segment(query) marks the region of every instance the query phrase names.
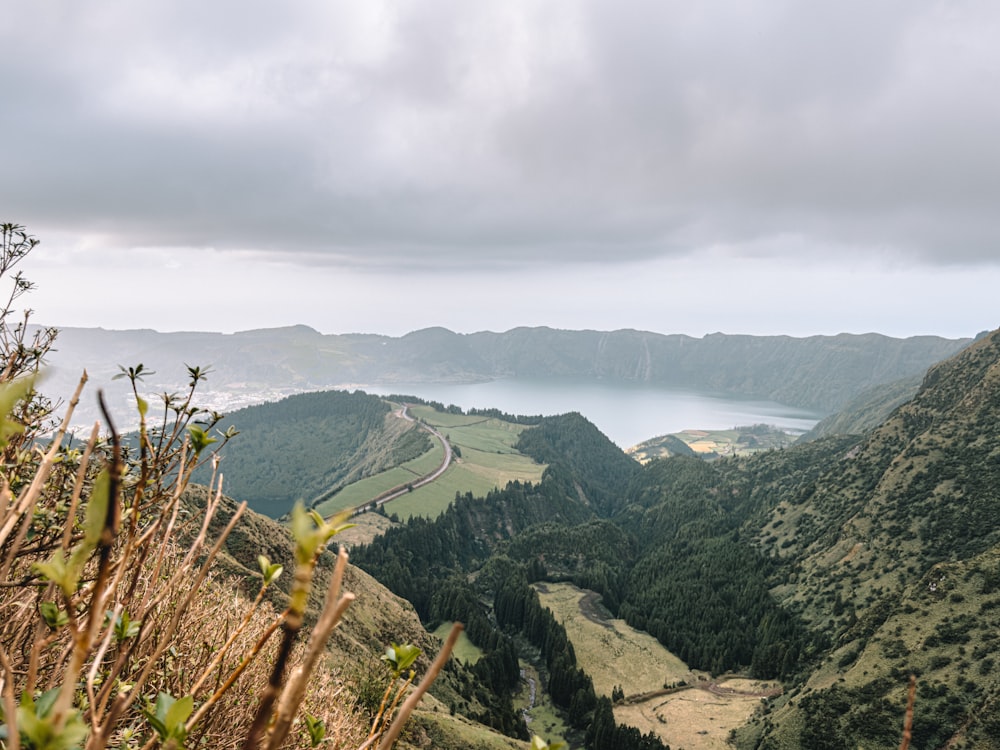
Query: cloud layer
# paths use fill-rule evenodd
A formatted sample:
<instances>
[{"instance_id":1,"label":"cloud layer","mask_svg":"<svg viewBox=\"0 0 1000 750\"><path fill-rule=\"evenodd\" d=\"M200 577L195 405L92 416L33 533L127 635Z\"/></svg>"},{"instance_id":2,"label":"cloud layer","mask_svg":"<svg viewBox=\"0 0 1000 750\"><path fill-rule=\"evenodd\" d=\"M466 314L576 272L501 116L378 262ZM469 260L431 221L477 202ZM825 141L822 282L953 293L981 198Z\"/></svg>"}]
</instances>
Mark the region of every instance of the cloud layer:
<instances>
[{"instance_id":1,"label":"cloud layer","mask_svg":"<svg viewBox=\"0 0 1000 750\"><path fill-rule=\"evenodd\" d=\"M65 2L24 4L0 22L0 82L5 100L0 125L0 203L7 215L38 232L70 233L102 246L211 248L277 254L296 263L383 267L507 268L542 263L633 261L714 251L734 256L885 255L904 263L993 264L999 257L1000 151L994 143L1000 128L1000 6L986 2L663 2L423 0L419 2L301 0L279 4L220 1L141 4L103 0L87 5Z\"/></svg>"}]
</instances>

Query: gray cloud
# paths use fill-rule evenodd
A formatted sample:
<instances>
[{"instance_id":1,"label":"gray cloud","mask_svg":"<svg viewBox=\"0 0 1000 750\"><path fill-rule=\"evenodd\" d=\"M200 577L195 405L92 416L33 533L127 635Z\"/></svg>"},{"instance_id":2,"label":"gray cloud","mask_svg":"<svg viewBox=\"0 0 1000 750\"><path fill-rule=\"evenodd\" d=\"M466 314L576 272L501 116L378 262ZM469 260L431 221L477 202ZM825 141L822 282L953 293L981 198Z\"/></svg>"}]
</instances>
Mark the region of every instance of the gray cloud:
<instances>
[{"instance_id":1,"label":"gray cloud","mask_svg":"<svg viewBox=\"0 0 1000 750\"><path fill-rule=\"evenodd\" d=\"M84 8L71 3L27 4L0 22L0 83L6 99L0 122L0 199L7 216L34 229L95 234L118 246L185 246L297 253L303 263L498 265L650 258L723 245L736 255L772 252L889 252L918 261L966 263L997 261L1000 226L993 218L1000 194L1000 102L995 95L1000 77L1000 8L978 2L641 2L469 3L462 0L431 0L403 8L398 3L302 1L278 5L226 2L141 4L104 0Z\"/></svg>"}]
</instances>

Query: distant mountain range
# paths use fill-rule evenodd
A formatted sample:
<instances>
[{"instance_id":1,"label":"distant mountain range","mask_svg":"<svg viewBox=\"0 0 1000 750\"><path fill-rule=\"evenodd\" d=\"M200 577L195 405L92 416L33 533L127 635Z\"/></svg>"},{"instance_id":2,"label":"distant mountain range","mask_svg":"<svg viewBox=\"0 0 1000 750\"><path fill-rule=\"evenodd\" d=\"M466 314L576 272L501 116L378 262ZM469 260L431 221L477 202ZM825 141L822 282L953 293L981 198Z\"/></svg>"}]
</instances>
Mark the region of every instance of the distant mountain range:
<instances>
[{"instance_id":1,"label":"distant mountain range","mask_svg":"<svg viewBox=\"0 0 1000 750\"><path fill-rule=\"evenodd\" d=\"M141 363L152 372L143 383L152 392L179 390L186 383L185 364L212 367L204 395L215 409L225 410L302 391L425 382L474 382L505 378L571 378L647 384L764 399L827 413L834 412L866 389L906 377L921 375L929 366L954 354L972 340L923 336L900 339L872 333L805 337L710 334L701 338L630 330L606 331L517 328L501 333L458 334L443 328L427 328L399 337L365 334L324 335L305 325L226 334L189 332L161 333L151 330L61 329L44 391L66 399L84 367L96 385L111 390L112 400L122 404L127 393L121 381L111 383L116 364L129 366Z\"/></svg>"}]
</instances>

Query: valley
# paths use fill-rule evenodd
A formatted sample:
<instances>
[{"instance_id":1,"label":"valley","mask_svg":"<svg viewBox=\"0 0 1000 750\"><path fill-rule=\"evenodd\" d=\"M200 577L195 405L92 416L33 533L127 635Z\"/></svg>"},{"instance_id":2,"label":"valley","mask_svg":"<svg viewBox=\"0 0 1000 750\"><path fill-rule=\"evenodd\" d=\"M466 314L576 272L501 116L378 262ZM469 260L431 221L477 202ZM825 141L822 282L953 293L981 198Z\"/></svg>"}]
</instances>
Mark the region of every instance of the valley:
<instances>
[{"instance_id":1,"label":"valley","mask_svg":"<svg viewBox=\"0 0 1000 750\"><path fill-rule=\"evenodd\" d=\"M879 386L845 402L850 414L827 420L826 433L798 439L782 428L749 422L747 428L687 429L647 440L627 453L581 413L521 417L494 406L462 406L391 393L314 391L216 416L213 429L235 436L221 453L227 493L280 521L297 501L330 518L343 509L361 509L341 538L358 569L373 577L363 586L377 602L394 595L412 610L406 637L429 644L455 620L466 624L455 658L417 719L439 748L460 741L489 747L526 739L528 728L577 748L788 750L888 748L897 744L907 674L916 672L922 709L913 727L920 746L988 750L1000 744L994 724L982 718L1000 695L995 659L998 566L996 428L1000 386L1000 334L992 334L929 370L910 399L911 380ZM262 522L252 534L238 530L230 555L246 567L250 549L272 547Z\"/></svg>"},{"instance_id":2,"label":"valley","mask_svg":"<svg viewBox=\"0 0 1000 750\"><path fill-rule=\"evenodd\" d=\"M753 454L718 458L713 464L683 456L652 462L639 474L607 468L594 474L597 456L578 452L590 440L581 433L570 440L570 421L549 433L550 444L524 442L556 422L546 420L523 433L520 449L573 472L596 516L610 518L611 524L574 516L557 502L537 520L496 527L501 518L516 519L519 491L494 493L492 501L466 500L435 523L450 528L466 516L478 551L461 563L464 553L433 575L488 569L491 553L528 566L540 605L554 612L597 696L610 696L620 684L624 700L612 706L615 719L680 747L821 748L809 727L836 725L845 749L855 741L888 748L897 743L907 669L924 674L919 692L928 702L913 731L923 744L954 736L969 747L992 747L990 725L975 721L975 705L990 705L999 686L993 679L990 632L1000 632L989 595L994 556L992 522L970 526L963 513L996 514L992 482L996 444L989 435L995 394L1000 349L996 334L927 375L919 394L868 436L841 436ZM668 648L690 661L673 663L679 679L706 686L629 702L640 682L653 693L663 690L662 664L646 679L640 666L660 663L646 652L636 663L626 658L625 630L666 653ZM877 698L884 729L867 735L862 721ZM747 605L768 602L755 632ZM587 589L601 592L613 611L602 612ZM949 563L962 550L988 557ZM758 591L742 603L736 590L749 591ZM986 451L978 456L962 446L978 445ZM409 548L405 533L391 542ZM969 493L969 502L947 501ZM955 537L955 523L966 531Z\"/></svg>"},{"instance_id":3,"label":"valley","mask_svg":"<svg viewBox=\"0 0 1000 750\"><path fill-rule=\"evenodd\" d=\"M773 698L783 692L779 683L724 677L713 679L709 674L693 671L648 634L634 629L622 620L613 618L600 604L598 596L568 584L536 584L541 604L549 608L564 626L576 652L579 664L591 677L598 694L610 696L619 688L625 696L614 703L614 716L618 722L655 734L669 746L691 750L726 750L731 731L744 725L765 700Z\"/></svg>"}]
</instances>

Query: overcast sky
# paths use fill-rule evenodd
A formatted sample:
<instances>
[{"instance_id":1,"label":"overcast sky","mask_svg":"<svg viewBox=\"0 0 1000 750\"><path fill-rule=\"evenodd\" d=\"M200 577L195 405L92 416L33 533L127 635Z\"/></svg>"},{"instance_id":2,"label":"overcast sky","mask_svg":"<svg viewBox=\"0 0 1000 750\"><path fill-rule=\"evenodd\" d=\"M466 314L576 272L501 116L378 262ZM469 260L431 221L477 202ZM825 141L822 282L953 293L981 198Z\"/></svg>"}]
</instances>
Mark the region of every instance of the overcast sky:
<instances>
[{"instance_id":1,"label":"overcast sky","mask_svg":"<svg viewBox=\"0 0 1000 750\"><path fill-rule=\"evenodd\" d=\"M863 1L401 0L195 1L55 0L18 4L0 17L0 220L21 223L43 242L23 270L39 287L28 302L44 324L227 331L302 323L328 333L359 331L398 334L434 324L465 332L519 326L804 335L845 331L968 336L1000 324L1000 2Z\"/></svg>"}]
</instances>

